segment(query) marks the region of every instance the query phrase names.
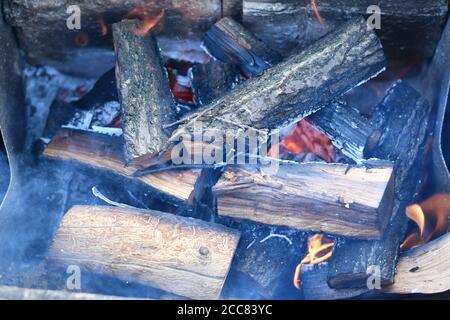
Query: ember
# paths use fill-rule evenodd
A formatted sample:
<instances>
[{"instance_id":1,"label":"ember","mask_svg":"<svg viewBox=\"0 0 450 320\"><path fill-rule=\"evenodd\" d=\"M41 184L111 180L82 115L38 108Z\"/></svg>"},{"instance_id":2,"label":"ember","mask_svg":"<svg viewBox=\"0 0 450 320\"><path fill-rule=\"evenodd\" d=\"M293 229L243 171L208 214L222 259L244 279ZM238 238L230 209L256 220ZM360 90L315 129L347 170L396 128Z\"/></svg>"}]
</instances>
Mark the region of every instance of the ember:
<instances>
[{"instance_id":1,"label":"ember","mask_svg":"<svg viewBox=\"0 0 450 320\"><path fill-rule=\"evenodd\" d=\"M417 229L410 233L401 245L401 250L404 251L418 247L428 242L441 236L449 231L450 226L449 222L450 212L450 194L437 194L419 204L415 204L411 205L406 208L406 215L417 225Z\"/></svg>"},{"instance_id":2,"label":"ember","mask_svg":"<svg viewBox=\"0 0 450 320\"><path fill-rule=\"evenodd\" d=\"M325 235L323 234L316 234L309 239L308 244L308 253L305 257L296 268L293 281L294 286L299 290L301 286L301 281L300 279L302 267L307 264L314 265L322 263L331 258L334 245L334 241Z\"/></svg>"},{"instance_id":3,"label":"ember","mask_svg":"<svg viewBox=\"0 0 450 320\"><path fill-rule=\"evenodd\" d=\"M313 10L314 14L316 18L323 27L325 25L325 21L321 15L319 10L317 6L317 0L310 0L310 3Z\"/></svg>"},{"instance_id":4,"label":"ember","mask_svg":"<svg viewBox=\"0 0 450 320\"><path fill-rule=\"evenodd\" d=\"M159 13L159 14L155 16L152 11L148 6L138 7L133 9L126 15L125 19L139 19L143 24L134 31L136 35L141 37L145 36L163 19L164 15L164 10Z\"/></svg>"}]
</instances>

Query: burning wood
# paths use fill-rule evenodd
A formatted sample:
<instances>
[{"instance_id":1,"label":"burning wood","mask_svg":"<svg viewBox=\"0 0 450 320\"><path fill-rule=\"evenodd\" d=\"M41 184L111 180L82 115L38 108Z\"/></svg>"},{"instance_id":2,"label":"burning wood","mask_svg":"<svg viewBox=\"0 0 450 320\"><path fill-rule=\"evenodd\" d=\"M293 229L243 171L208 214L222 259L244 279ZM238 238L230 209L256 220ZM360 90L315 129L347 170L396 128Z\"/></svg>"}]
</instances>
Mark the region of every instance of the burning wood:
<instances>
[{"instance_id":1,"label":"burning wood","mask_svg":"<svg viewBox=\"0 0 450 320\"><path fill-rule=\"evenodd\" d=\"M69 211L63 219L54 240L48 256L49 263L58 265L66 269L68 265L78 264L83 270L116 277L123 280L147 285L179 295L195 299L218 299L239 240L239 232L220 225L150 210L134 210L117 208L76 206Z\"/></svg>"},{"instance_id":2,"label":"burning wood","mask_svg":"<svg viewBox=\"0 0 450 320\"><path fill-rule=\"evenodd\" d=\"M323 234L316 234L309 239L308 244L308 253L304 259L302 260L296 268L293 281L294 286L298 289L300 289L301 283L300 278L302 267L305 265L315 265L324 262L329 259L332 255L332 250L334 245L334 241Z\"/></svg>"},{"instance_id":3,"label":"burning wood","mask_svg":"<svg viewBox=\"0 0 450 320\"><path fill-rule=\"evenodd\" d=\"M418 92L408 85L399 81L388 93L384 100L377 108L377 112L373 120L376 129L371 136L370 146L365 150L366 156L373 157L395 161L395 199L391 218L382 238L376 241L366 241L348 240L342 245L336 247L331 260L330 273L328 282L332 288L366 287L368 275L367 270L372 266L379 266L381 270L381 285L391 284L394 280L395 268L398 258L400 245L404 239L407 229L407 218L404 211L407 205L413 202L421 183L424 161L424 156L431 126L430 115L431 107L428 103Z\"/></svg>"},{"instance_id":4,"label":"burning wood","mask_svg":"<svg viewBox=\"0 0 450 320\"><path fill-rule=\"evenodd\" d=\"M406 209L406 214L408 218L415 222L419 230L410 233L400 247L404 251L409 249L418 247L432 240L441 236L450 230L449 218L450 216L450 195L446 194L437 194L419 204L410 205Z\"/></svg>"},{"instance_id":5,"label":"burning wood","mask_svg":"<svg viewBox=\"0 0 450 320\"><path fill-rule=\"evenodd\" d=\"M122 149L123 142L120 138L87 132L66 130L59 133L46 148L44 152L45 156L74 161L101 169L105 169L117 174L129 177L137 170L136 167L125 165ZM183 201L187 200L194 189L195 182L200 174L199 170L187 170L183 171L173 171L159 172L142 176L136 179L167 195Z\"/></svg>"},{"instance_id":6,"label":"burning wood","mask_svg":"<svg viewBox=\"0 0 450 320\"><path fill-rule=\"evenodd\" d=\"M173 97L171 93L166 73L163 68L157 45L153 38L136 36L134 33L140 24L138 21L126 20L113 25L114 41L117 59L116 69L119 97L122 107L122 125L124 130L125 144L125 157L128 162L142 155L159 153L167 144L170 133L164 129L165 125L175 120L175 110Z\"/></svg>"},{"instance_id":7,"label":"burning wood","mask_svg":"<svg viewBox=\"0 0 450 320\"><path fill-rule=\"evenodd\" d=\"M304 230L322 231L330 234L369 239L375 239L381 236L391 213L392 195L392 182L393 170L390 162L371 162L361 166L337 165L315 163L295 164L281 164L276 174L269 174L249 166L228 167L221 178L213 188L217 201L219 215L255 221L270 225L281 225Z\"/></svg>"},{"instance_id":8,"label":"burning wood","mask_svg":"<svg viewBox=\"0 0 450 320\"><path fill-rule=\"evenodd\" d=\"M281 62L282 58L277 52L267 47L264 43L257 39L242 26L237 22L229 18L223 18L214 25L204 36L204 43L210 53L215 57L223 62L233 64L241 68L244 73L249 77L261 75L263 71Z\"/></svg>"},{"instance_id":9,"label":"burning wood","mask_svg":"<svg viewBox=\"0 0 450 320\"><path fill-rule=\"evenodd\" d=\"M384 67L384 57L379 41L372 32L368 32L364 20L357 19L346 24L332 34L322 39L303 52L268 70L262 75L249 81L232 91L224 97L202 108L181 120L178 129L173 136L173 140L178 140L179 134L192 133L197 123L201 122L204 128L224 131L228 129L237 131L251 127L257 129L277 129L297 121L326 105L331 100L337 98L350 89L363 82L382 71Z\"/></svg>"}]
</instances>

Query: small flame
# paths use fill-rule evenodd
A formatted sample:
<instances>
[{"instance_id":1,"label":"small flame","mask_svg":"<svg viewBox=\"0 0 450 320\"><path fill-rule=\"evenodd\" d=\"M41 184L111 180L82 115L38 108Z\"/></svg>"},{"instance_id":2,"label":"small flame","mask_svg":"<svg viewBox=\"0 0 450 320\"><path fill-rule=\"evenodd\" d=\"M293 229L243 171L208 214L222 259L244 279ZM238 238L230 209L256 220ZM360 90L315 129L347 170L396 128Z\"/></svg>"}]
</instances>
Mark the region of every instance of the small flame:
<instances>
[{"instance_id":1,"label":"small flame","mask_svg":"<svg viewBox=\"0 0 450 320\"><path fill-rule=\"evenodd\" d=\"M317 0L310 0L310 4L313 10L315 16L319 23L323 26L325 25L325 21L321 15L319 10L317 6Z\"/></svg>"},{"instance_id":2,"label":"small flame","mask_svg":"<svg viewBox=\"0 0 450 320\"><path fill-rule=\"evenodd\" d=\"M449 222L450 212L450 194L437 194L419 204L414 204L407 207L406 212L407 217L413 221L417 225L417 229L407 236L405 240L399 248L403 251L418 247L428 242L441 236L449 231L450 226Z\"/></svg>"},{"instance_id":3,"label":"small flame","mask_svg":"<svg viewBox=\"0 0 450 320\"><path fill-rule=\"evenodd\" d=\"M102 36L104 36L108 34L109 30L108 25L104 17L100 17L99 22L99 31Z\"/></svg>"},{"instance_id":4,"label":"small flame","mask_svg":"<svg viewBox=\"0 0 450 320\"><path fill-rule=\"evenodd\" d=\"M336 162L336 151L330 139L326 135L316 128L306 120L301 120L291 134L284 139L281 143L273 147L275 148L279 148L280 152L280 156L283 156L282 148L295 154L306 153L313 154L330 163ZM276 154L273 149L271 149L268 154L271 158Z\"/></svg>"},{"instance_id":5,"label":"small flame","mask_svg":"<svg viewBox=\"0 0 450 320\"><path fill-rule=\"evenodd\" d=\"M165 14L164 10L160 12L157 16L154 16L152 12L148 6L144 6L140 7L136 7L129 11L125 18L128 19L138 19L143 23L140 27L134 30L134 32L137 36L141 36L141 37L145 36L161 21Z\"/></svg>"},{"instance_id":6,"label":"small flame","mask_svg":"<svg viewBox=\"0 0 450 320\"><path fill-rule=\"evenodd\" d=\"M301 283L300 279L302 267L307 264L314 265L324 262L329 259L332 255L332 250L334 246L334 241L323 234L316 234L309 238L308 245L308 253L305 257L296 268L293 281L294 286L298 289L300 289Z\"/></svg>"}]
</instances>

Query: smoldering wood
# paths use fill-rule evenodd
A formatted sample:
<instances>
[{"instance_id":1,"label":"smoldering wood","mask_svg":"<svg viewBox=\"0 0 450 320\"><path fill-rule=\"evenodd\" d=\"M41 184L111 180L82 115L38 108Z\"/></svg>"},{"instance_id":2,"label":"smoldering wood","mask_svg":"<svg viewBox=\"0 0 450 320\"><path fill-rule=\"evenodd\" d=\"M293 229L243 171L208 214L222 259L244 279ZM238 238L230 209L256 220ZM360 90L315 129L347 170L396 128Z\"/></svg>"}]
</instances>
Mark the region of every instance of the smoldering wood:
<instances>
[{"instance_id":1,"label":"smoldering wood","mask_svg":"<svg viewBox=\"0 0 450 320\"><path fill-rule=\"evenodd\" d=\"M75 206L67 213L62 221L48 255L48 261L63 267L74 264L79 265L82 270L113 276L126 281L141 283L182 296L195 299L215 299L219 297L239 240L239 232L220 225L150 210L134 210L104 207Z\"/></svg>"},{"instance_id":2,"label":"smoldering wood","mask_svg":"<svg viewBox=\"0 0 450 320\"><path fill-rule=\"evenodd\" d=\"M125 165L123 154L123 140L118 137L114 137L95 133L72 130L62 130L51 142L44 151L45 156L78 162L89 166L108 170L116 174L129 177L138 169L129 165ZM167 195L183 201L187 200L194 189L195 182L200 174L200 170L181 170L179 171L168 171L145 175L135 178L147 185L160 192Z\"/></svg>"},{"instance_id":3,"label":"smoldering wood","mask_svg":"<svg viewBox=\"0 0 450 320\"><path fill-rule=\"evenodd\" d=\"M366 239L377 239L382 235L387 222L390 218L392 199L393 168L390 162L380 162L376 161L357 166L334 164L311 163L297 164L281 164L275 174L249 166L235 166L226 168L222 177L212 189L217 198L218 215L249 220L271 225L280 225L307 231L314 230L342 236Z\"/></svg>"},{"instance_id":4,"label":"smoldering wood","mask_svg":"<svg viewBox=\"0 0 450 320\"><path fill-rule=\"evenodd\" d=\"M125 20L113 25L114 44L117 58L116 67L116 73L119 98L122 108L122 123L125 141L125 159L129 161L142 155L159 153L167 144L170 133L164 129L165 125L173 122L176 118L174 99L170 90L167 74L163 67L162 62L155 39L151 37L143 37L135 34L141 23L136 20Z\"/></svg>"},{"instance_id":5,"label":"smoldering wood","mask_svg":"<svg viewBox=\"0 0 450 320\"><path fill-rule=\"evenodd\" d=\"M282 0L243 0L243 24L257 36L270 46L286 56L303 49L334 29L346 20L356 16L363 16L367 19L371 14L367 14L368 7L377 3L370 0L343 0L335 1L331 0L317 1L316 5L322 20L318 19L310 1L306 0L298 1ZM391 0L380 3L381 15L381 29L376 31L382 42L387 56L391 59L419 59L428 58L432 56L445 22L449 5L446 0L430 1L425 0L407 1L399 1Z\"/></svg>"},{"instance_id":6,"label":"smoldering wood","mask_svg":"<svg viewBox=\"0 0 450 320\"><path fill-rule=\"evenodd\" d=\"M366 287L367 277L367 272L371 266L379 266L381 273L381 284L385 286L393 283L400 245L405 236L408 223L405 211L406 206L414 202L422 183L422 174L426 157L425 153L430 136L431 128L433 121L431 114L431 106L418 92L404 82L399 81L389 91L382 103L377 107L377 111L373 118L373 122L376 129L371 136L369 145L366 149L366 157L375 157L395 161L395 198L393 206L392 216L382 238L376 241L345 240L335 247L330 263L329 284L332 288Z\"/></svg>"},{"instance_id":7,"label":"smoldering wood","mask_svg":"<svg viewBox=\"0 0 450 320\"><path fill-rule=\"evenodd\" d=\"M210 53L215 57L223 62L233 64L239 67L247 76L252 77L260 75L267 69L281 62L282 58L280 54L270 48L248 31L240 24L232 19L226 17L215 23L209 31L205 33L203 40L205 45Z\"/></svg>"},{"instance_id":8,"label":"smoldering wood","mask_svg":"<svg viewBox=\"0 0 450 320\"><path fill-rule=\"evenodd\" d=\"M175 0L142 0L120 1L113 0L99 1L75 1L63 0L59 1L43 0L9 0L5 1L4 10L7 22L15 28L21 47L25 52L29 62L39 65L51 65L68 72L86 75L100 75L110 69L114 63L110 30L106 29L107 35L102 34L102 23L106 23L106 26L124 19L131 10L139 8L140 12L156 17L164 10L164 16L158 27L161 36L173 39L177 38L197 40L218 20L224 16L233 16L237 17L242 14L242 1L214 0L205 0L190 2ZM72 5L78 5L81 9L81 30L69 30L66 24L67 20L71 15L66 10ZM87 45L80 47L76 40L80 35L89 41Z\"/></svg>"},{"instance_id":9,"label":"smoldering wood","mask_svg":"<svg viewBox=\"0 0 450 320\"><path fill-rule=\"evenodd\" d=\"M238 85L241 79L241 76L238 68L233 65L221 62L217 60L212 60L206 64L193 64L191 76L192 78L192 87L195 97L196 102L200 105L206 105L213 102L213 101Z\"/></svg>"},{"instance_id":10,"label":"smoldering wood","mask_svg":"<svg viewBox=\"0 0 450 320\"><path fill-rule=\"evenodd\" d=\"M364 150L371 134L373 133L374 129L370 120L364 116L360 114L358 110L349 106L343 102L337 101L330 104L307 118L312 124L326 134L336 148L340 150L344 155L357 162L364 161Z\"/></svg>"},{"instance_id":11,"label":"smoldering wood","mask_svg":"<svg viewBox=\"0 0 450 320\"><path fill-rule=\"evenodd\" d=\"M434 294L444 292L450 290L450 269L449 267L450 259L449 255L450 251L450 234L447 234L437 239L420 247L408 251L402 254L399 259L393 284L383 289L383 292L389 293L406 294Z\"/></svg>"},{"instance_id":12,"label":"smoldering wood","mask_svg":"<svg viewBox=\"0 0 450 320\"><path fill-rule=\"evenodd\" d=\"M178 122L179 126L173 136L174 141L178 138L179 134L192 133L195 126L201 122L203 129L216 129L224 132L228 129L242 131L251 127L257 130L276 129L300 120L321 108L329 101L337 98L352 88L374 76L383 70L385 62L381 46L377 37L371 32L367 31L366 23L360 18L347 23L333 33L317 42L306 50L264 72L261 76L248 81L223 97L191 114Z\"/></svg>"}]
</instances>

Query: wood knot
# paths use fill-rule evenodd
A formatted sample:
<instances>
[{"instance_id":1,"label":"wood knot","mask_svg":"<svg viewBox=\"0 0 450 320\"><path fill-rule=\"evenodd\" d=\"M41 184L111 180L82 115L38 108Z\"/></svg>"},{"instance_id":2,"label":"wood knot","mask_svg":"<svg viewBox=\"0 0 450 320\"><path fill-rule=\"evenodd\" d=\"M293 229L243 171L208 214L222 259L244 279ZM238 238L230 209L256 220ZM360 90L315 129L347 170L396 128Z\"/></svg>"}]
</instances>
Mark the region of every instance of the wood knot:
<instances>
[{"instance_id":1,"label":"wood knot","mask_svg":"<svg viewBox=\"0 0 450 320\"><path fill-rule=\"evenodd\" d=\"M209 253L209 249L206 247L200 247L199 252L201 256L208 256Z\"/></svg>"}]
</instances>

